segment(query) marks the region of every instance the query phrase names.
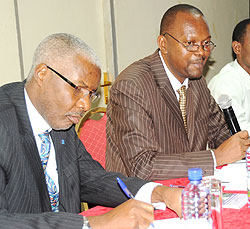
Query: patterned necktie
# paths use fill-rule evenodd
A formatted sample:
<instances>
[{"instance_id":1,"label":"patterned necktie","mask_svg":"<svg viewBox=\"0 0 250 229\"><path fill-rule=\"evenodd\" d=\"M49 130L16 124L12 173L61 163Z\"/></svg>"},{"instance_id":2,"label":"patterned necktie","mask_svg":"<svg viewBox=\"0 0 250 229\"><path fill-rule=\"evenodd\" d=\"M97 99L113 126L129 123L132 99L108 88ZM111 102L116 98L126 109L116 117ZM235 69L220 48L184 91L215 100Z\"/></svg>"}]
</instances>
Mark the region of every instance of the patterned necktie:
<instances>
[{"instance_id":1,"label":"patterned necktie","mask_svg":"<svg viewBox=\"0 0 250 229\"><path fill-rule=\"evenodd\" d=\"M178 92L180 96L179 101L180 108L182 115L183 120L186 133L187 133L187 124L186 109L186 86L182 86L179 90L176 91Z\"/></svg>"},{"instance_id":2,"label":"patterned necktie","mask_svg":"<svg viewBox=\"0 0 250 229\"><path fill-rule=\"evenodd\" d=\"M44 172L48 190L52 209L53 212L58 212L59 210L59 193L56 186L54 181L53 180L49 175L46 170L47 165L49 157L51 144L48 131L38 135L42 141L40 153L40 157L41 159L42 165Z\"/></svg>"}]
</instances>

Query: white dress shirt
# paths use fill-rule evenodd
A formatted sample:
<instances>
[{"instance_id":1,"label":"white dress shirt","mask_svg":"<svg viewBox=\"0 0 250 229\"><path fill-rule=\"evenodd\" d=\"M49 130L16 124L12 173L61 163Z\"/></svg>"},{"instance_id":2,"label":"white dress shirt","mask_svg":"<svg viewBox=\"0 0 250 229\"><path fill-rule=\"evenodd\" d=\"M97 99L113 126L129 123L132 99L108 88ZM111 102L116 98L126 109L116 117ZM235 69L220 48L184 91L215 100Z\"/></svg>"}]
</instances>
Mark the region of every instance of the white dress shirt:
<instances>
[{"instance_id":1,"label":"white dress shirt","mask_svg":"<svg viewBox=\"0 0 250 229\"><path fill-rule=\"evenodd\" d=\"M170 82L175 93L178 101L179 101L179 95L178 91L182 86L186 86L186 91L188 88L188 80L190 79L186 78L182 84L177 79L170 71L165 63L165 62L160 51L159 50L159 55L161 60L166 73L168 78L169 78Z\"/></svg>"},{"instance_id":2,"label":"white dress shirt","mask_svg":"<svg viewBox=\"0 0 250 229\"><path fill-rule=\"evenodd\" d=\"M234 111L240 126L241 130L247 130L250 135L250 75L238 64L237 60L234 61L229 63L222 68L220 72L211 79L208 86L211 91L211 93L217 102L218 104L218 99L220 95L225 94L229 96L232 100L232 107Z\"/></svg>"},{"instance_id":3,"label":"white dress shirt","mask_svg":"<svg viewBox=\"0 0 250 229\"><path fill-rule=\"evenodd\" d=\"M178 81L176 77L172 74L165 63L165 62L162 56L161 51L159 51L159 55L164 68L168 78L169 78L170 82L175 93L178 101L179 101L179 95L178 91L182 86L186 86L186 91L188 87L188 83L189 79L187 77L182 84ZM210 150L213 158L214 164L214 171L216 170L216 166L217 166L216 162L216 158L214 153L213 150Z\"/></svg>"},{"instance_id":4,"label":"white dress shirt","mask_svg":"<svg viewBox=\"0 0 250 229\"><path fill-rule=\"evenodd\" d=\"M51 127L48 124L38 112L30 100L28 95L25 89L24 88L25 99L28 112L31 124L32 129L34 134L38 150L39 153L40 151L42 141L38 135L46 131L46 130L51 131ZM57 169L57 165L55 155L55 151L54 147L53 142L50 135L49 136L51 144L50 153L47 165L46 170L49 176L52 178L56 185L58 191L59 191L58 174Z\"/></svg>"},{"instance_id":5,"label":"white dress shirt","mask_svg":"<svg viewBox=\"0 0 250 229\"><path fill-rule=\"evenodd\" d=\"M39 152L40 152L41 145L42 141L38 135L46 131L47 130L51 131L52 128L49 125L43 118L36 109L30 100L30 99L25 89L24 88L25 99L28 112L33 132ZM46 170L50 177L52 178L56 185L59 192L58 174L57 170L57 166L54 147L53 142L50 136L51 145L50 154ZM151 182L149 182L141 187L135 196L135 199L146 202L151 204L151 196L154 188L162 184ZM166 207L165 203L155 203L154 206L158 209L165 209Z\"/></svg>"}]
</instances>

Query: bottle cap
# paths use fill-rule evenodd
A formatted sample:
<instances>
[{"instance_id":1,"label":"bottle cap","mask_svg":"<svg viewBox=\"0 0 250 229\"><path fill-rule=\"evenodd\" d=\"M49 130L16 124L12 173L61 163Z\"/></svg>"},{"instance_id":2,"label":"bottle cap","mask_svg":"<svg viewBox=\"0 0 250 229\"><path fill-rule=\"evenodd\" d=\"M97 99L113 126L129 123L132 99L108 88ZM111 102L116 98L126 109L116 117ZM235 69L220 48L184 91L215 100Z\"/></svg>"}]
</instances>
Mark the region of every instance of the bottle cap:
<instances>
[{"instance_id":1,"label":"bottle cap","mask_svg":"<svg viewBox=\"0 0 250 229\"><path fill-rule=\"evenodd\" d=\"M198 181L202 179L202 169L200 168L192 168L188 169L188 177L190 181Z\"/></svg>"}]
</instances>

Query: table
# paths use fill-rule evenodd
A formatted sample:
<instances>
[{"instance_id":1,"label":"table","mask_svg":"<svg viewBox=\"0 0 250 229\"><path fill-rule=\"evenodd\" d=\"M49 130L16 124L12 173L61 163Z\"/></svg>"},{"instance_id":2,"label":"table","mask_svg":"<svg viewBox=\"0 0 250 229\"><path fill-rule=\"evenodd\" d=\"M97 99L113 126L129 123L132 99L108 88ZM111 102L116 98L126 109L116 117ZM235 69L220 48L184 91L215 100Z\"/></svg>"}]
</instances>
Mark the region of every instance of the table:
<instances>
[{"instance_id":1,"label":"table","mask_svg":"<svg viewBox=\"0 0 250 229\"><path fill-rule=\"evenodd\" d=\"M223 215L224 229L250 229L250 210L246 204L243 208L239 209L223 209ZM81 215L88 216L100 215L105 213L111 210L112 208L105 207L99 206L95 207L81 213ZM169 209L164 210L166 211L160 210L156 210L155 213L155 220L159 220L163 219L172 218L178 217L176 213ZM176 185L185 185L189 182L187 178L179 178L177 179L157 181L155 181L162 184L168 186L171 184ZM241 191L241 193L247 193L242 191Z\"/></svg>"}]
</instances>

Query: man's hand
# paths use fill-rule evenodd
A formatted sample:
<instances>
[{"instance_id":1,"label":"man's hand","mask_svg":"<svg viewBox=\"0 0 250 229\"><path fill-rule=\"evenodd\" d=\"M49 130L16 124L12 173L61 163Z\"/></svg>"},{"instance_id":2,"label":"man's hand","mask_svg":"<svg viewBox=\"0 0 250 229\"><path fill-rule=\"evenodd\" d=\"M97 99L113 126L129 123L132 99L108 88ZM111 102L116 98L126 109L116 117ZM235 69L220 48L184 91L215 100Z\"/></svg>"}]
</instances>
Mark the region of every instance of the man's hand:
<instances>
[{"instance_id":1,"label":"man's hand","mask_svg":"<svg viewBox=\"0 0 250 229\"><path fill-rule=\"evenodd\" d=\"M130 199L107 213L99 216L92 216L88 217L90 225L93 229L100 229L98 228L104 229L108 229L112 228L119 229L139 229L148 228L150 224L154 219L154 209L153 205L145 203L145 202L138 201L134 199Z\"/></svg>"},{"instance_id":2,"label":"man's hand","mask_svg":"<svg viewBox=\"0 0 250 229\"><path fill-rule=\"evenodd\" d=\"M214 150L214 152L216 159L217 166L218 166L231 163L240 160L245 157L246 150L247 150L250 145L250 141L249 137L248 132L244 130L237 133L232 136L228 139L223 142L218 148Z\"/></svg>"},{"instance_id":3,"label":"man's hand","mask_svg":"<svg viewBox=\"0 0 250 229\"><path fill-rule=\"evenodd\" d=\"M181 217L181 198L182 190L184 189L177 188L173 188L165 186L157 186L153 191L152 195L151 200L152 203L159 202L165 202L166 206L176 212L179 217Z\"/></svg>"}]
</instances>

